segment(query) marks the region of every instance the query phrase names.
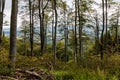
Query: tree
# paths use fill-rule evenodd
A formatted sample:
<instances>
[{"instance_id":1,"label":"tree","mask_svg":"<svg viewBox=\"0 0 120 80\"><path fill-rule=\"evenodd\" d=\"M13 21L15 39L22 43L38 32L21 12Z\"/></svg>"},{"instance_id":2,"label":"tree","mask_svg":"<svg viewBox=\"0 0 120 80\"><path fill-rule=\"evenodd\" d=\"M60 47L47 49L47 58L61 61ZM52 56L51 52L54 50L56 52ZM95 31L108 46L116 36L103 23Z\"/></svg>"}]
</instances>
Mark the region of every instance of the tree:
<instances>
[{"instance_id":1,"label":"tree","mask_svg":"<svg viewBox=\"0 0 120 80\"><path fill-rule=\"evenodd\" d=\"M76 62L77 54L77 0L75 0L75 49L74 56Z\"/></svg>"},{"instance_id":2,"label":"tree","mask_svg":"<svg viewBox=\"0 0 120 80\"><path fill-rule=\"evenodd\" d=\"M101 52L101 61L103 58L103 38L105 25L105 16L104 12L105 14L104 10L105 6L104 8L104 0L102 0L102 12L103 20L102 18L103 22L101 23L103 23L101 35L101 40L100 44Z\"/></svg>"},{"instance_id":3,"label":"tree","mask_svg":"<svg viewBox=\"0 0 120 80\"><path fill-rule=\"evenodd\" d=\"M44 29L44 15L46 14L44 12L47 7L49 0L46 1L40 0L38 1L39 4L38 4L39 6L38 7L39 7L39 19L40 19L40 39L41 39L41 54L43 54L45 49L45 29ZM46 2L46 4L44 2ZM45 5L44 4L45 4Z\"/></svg>"},{"instance_id":4,"label":"tree","mask_svg":"<svg viewBox=\"0 0 120 80\"><path fill-rule=\"evenodd\" d=\"M83 10L79 8L84 6L82 6L82 1L78 0L78 15L79 19L78 17L79 21L79 58L82 58L82 19L81 21L82 17L82 11L79 10Z\"/></svg>"},{"instance_id":5,"label":"tree","mask_svg":"<svg viewBox=\"0 0 120 80\"><path fill-rule=\"evenodd\" d=\"M5 0L0 0L0 45L2 42L2 34L3 22L4 10L5 4Z\"/></svg>"},{"instance_id":6,"label":"tree","mask_svg":"<svg viewBox=\"0 0 120 80\"><path fill-rule=\"evenodd\" d=\"M105 1L106 6L105 4L106 12L106 39L107 40L108 31L108 1L106 0ZM108 42L106 41L106 44Z\"/></svg>"},{"instance_id":7,"label":"tree","mask_svg":"<svg viewBox=\"0 0 120 80\"><path fill-rule=\"evenodd\" d=\"M10 51L9 55L10 63L10 68L11 72L13 72L15 68L15 61L17 50L16 44L17 30L16 32L17 28L17 20L18 6L18 0L12 0L12 7L11 16L10 29Z\"/></svg>"},{"instance_id":8,"label":"tree","mask_svg":"<svg viewBox=\"0 0 120 80\"><path fill-rule=\"evenodd\" d=\"M29 0L29 8L30 20L30 40L31 52L31 58L33 55L33 43L34 31L34 1Z\"/></svg>"},{"instance_id":9,"label":"tree","mask_svg":"<svg viewBox=\"0 0 120 80\"><path fill-rule=\"evenodd\" d=\"M53 42L54 40L53 44L54 46L53 47L54 59L54 63L55 65L56 55L56 40L57 28L57 21L58 17L57 10L57 4L56 0L52 1L54 2L54 6L53 9L54 7L55 19L55 23L54 30L55 31L54 34Z\"/></svg>"},{"instance_id":10,"label":"tree","mask_svg":"<svg viewBox=\"0 0 120 80\"><path fill-rule=\"evenodd\" d=\"M22 23L21 27L22 25L21 30L22 34L23 32L23 36L21 36L23 39L24 48L24 52L23 52L26 57L27 54L27 47L28 49L27 44L29 42L30 36L29 31L30 33L29 25L29 21L28 21L24 19L23 19Z\"/></svg>"}]
</instances>

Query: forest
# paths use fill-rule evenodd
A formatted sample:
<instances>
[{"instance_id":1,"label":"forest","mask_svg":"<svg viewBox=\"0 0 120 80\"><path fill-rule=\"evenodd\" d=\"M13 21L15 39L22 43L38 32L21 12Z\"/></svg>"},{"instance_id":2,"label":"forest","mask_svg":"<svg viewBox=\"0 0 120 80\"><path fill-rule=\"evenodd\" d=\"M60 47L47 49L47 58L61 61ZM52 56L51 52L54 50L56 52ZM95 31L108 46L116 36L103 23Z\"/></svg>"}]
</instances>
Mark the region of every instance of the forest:
<instances>
[{"instance_id":1,"label":"forest","mask_svg":"<svg viewBox=\"0 0 120 80\"><path fill-rule=\"evenodd\" d=\"M0 80L120 80L120 23L120 0L0 0ZM5 18L7 15L5 11L6 2L11 2L10 15L10 21L6 21ZM9 35L6 36L6 34L4 31L4 27L7 25L9 28Z\"/></svg>"}]
</instances>

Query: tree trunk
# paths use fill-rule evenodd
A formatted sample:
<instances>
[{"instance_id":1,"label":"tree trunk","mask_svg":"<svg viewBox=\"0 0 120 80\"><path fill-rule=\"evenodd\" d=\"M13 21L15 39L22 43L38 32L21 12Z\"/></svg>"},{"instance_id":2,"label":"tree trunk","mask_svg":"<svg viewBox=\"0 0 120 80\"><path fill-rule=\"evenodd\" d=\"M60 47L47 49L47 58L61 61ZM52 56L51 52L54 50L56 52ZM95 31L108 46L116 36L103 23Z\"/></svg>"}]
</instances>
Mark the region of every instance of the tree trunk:
<instances>
[{"instance_id":1,"label":"tree trunk","mask_svg":"<svg viewBox=\"0 0 120 80\"><path fill-rule=\"evenodd\" d=\"M74 58L76 59L74 59L76 63L77 53L77 0L75 0L75 47Z\"/></svg>"},{"instance_id":2,"label":"tree trunk","mask_svg":"<svg viewBox=\"0 0 120 80\"><path fill-rule=\"evenodd\" d=\"M52 14L53 18L52 19L52 53L54 50L54 11L53 9Z\"/></svg>"},{"instance_id":3,"label":"tree trunk","mask_svg":"<svg viewBox=\"0 0 120 80\"><path fill-rule=\"evenodd\" d=\"M18 6L18 0L12 0L12 6L11 17L10 30L10 52L9 56L10 62L10 69L13 73L15 66L15 61L17 49L16 44L17 30L17 20Z\"/></svg>"},{"instance_id":4,"label":"tree trunk","mask_svg":"<svg viewBox=\"0 0 120 80\"><path fill-rule=\"evenodd\" d=\"M44 11L43 4L43 0L39 0L39 12L40 24L40 33L41 45L41 54L45 53L44 52L44 48L45 40L45 35L44 31L45 33L44 28Z\"/></svg>"},{"instance_id":5,"label":"tree trunk","mask_svg":"<svg viewBox=\"0 0 120 80\"><path fill-rule=\"evenodd\" d=\"M82 26L81 22L82 16L81 17L82 12L80 12L80 8L81 4L79 3L82 3L78 0L78 11L79 23L79 57L80 59L79 60L83 59L82 58Z\"/></svg>"},{"instance_id":6,"label":"tree trunk","mask_svg":"<svg viewBox=\"0 0 120 80\"><path fill-rule=\"evenodd\" d=\"M45 41L44 48L45 46L44 51L45 53L47 49L47 25L48 23L46 19L45 23L46 21L45 26Z\"/></svg>"},{"instance_id":7,"label":"tree trunk","mask_svg":"<svg viewBox=\"0 0 120 80\"><path fill-rule=\"evenodd\" d=\"M108 7L107 3L107 0L105 0L106 6L105 5L106 9L106 40L105 38L106 42L106 46L107 45L108 35L108 24L107 26L108 23L108 19L107 21L108 17L108 13L107 10L108 12L107 5Z\"/></svg>"},{"instance_id":8,"label":"tree trunk","mask_svg":"<svg viewBox=\"0 0 120 80\"><path fill-rule=\"evenodd\" d=\"M56 7L57 9L56 5L56 3L57 5L56 0L54 0L54 5L55 17L55 25L54 29L55 27L54 31L55 29L54 36L54 45L53 49L54 55L54 65L56 62L56 40L57 28L57 17L58 19L57 15L57 11Z\"/></svg>"},{"instance_id":9,"label":"tree trunk","mask_svg":"<svg viewBox=\"0 0 120 80\"><path fill-rule=\"evenodd\" d=\"M0 45L2 42L2 34L3 22L4 9L5 5L5 0L0 0Z\"/></svg>"},{"instance_id":10,"label":"tree trunk","mask_svg":"<svg viewBox=\"0 0 120 80\"><path fill-rule=\"evenodd\" d=\"M103 44L103 40L104 30L104 28L105 23L104 25L105 21L104 8L104 0L102 0L102 5L103 17L103 25L101 35L101 44L100 42L101 50L101 60L103 60L103 46L104 48Z\"/></svg>"},{"instance_id":11,"label":"tree trunk","mask_svg":"<svg viewBox=\"0 0 120 80\"><path fill-rule=\"evenodd\" d=\"M116 36L115 42L116 40L116 44L117 50L116 51L118 52L119 43L118 38L118 33L119 21L119 10L118 8L117 17L117 23L116 30L116 34L115 38Z\"/></svg>"},{"instance_id":12,"label":"tree trunk","mask_svg":"<svg viewBox=\"0 0 120 80\"><path fill-rule=\"evenodd\" d=\"M96 12L95 22L96 20L96 24L95 37L95 41L96 49L96 53L99 54L99 29L98 16Z\"/></svg>"},{"instance_id":13,"label":"tree trunk","mask_svg":"<svg viewBox=\"0 0 120 80\"><path fill-rule=\"evenodd\" d=\"M64 31L65 43L64 49L66 50L64 50L65 56L65 60L67 63L67 29L66 20L67 22L66 17L66 9L64 9Z\"/></svg>"},{"instance_id":14,"label":"tree trunk","mask_svg":"<svg viewBox=\"0 0 120 80\"><path fill-rule=\"evenodd\" d=\"M33 47L34 35L34 0L33 1L29 0L29 12L30 16L29 14L30 18L30 44L31 52L30 50L31 53L30 54L32 58L33 54Z\"/></svg>"}]
</instances>

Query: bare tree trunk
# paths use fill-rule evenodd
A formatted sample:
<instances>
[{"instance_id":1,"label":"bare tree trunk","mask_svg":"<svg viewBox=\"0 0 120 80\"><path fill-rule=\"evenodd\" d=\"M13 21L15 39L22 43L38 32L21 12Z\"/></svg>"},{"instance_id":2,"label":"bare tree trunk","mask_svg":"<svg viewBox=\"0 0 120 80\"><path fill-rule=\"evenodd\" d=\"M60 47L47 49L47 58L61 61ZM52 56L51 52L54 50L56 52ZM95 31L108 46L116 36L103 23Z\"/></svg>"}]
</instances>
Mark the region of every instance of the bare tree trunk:
<instances>
[{"instance_id":1,"label":"bare tree trunk","mask_svg":"<svg viewBox=\"0 0 120 80\"><path fill-rule=\"evenodd\" d=\"M45 23L46 21L45 26L45 42L44 47L45 45L44 52L46 52L47 48L47 25L48 23L46 19Z\"/></svg>"},{"instance_id":2,"label":"bare tree trunk","mask_svg":"<svg viewBox=\"0 0 120 80\"><path fill-rule=\"evenodd\" d=\"M17 34L16 36L17 32L17 20L18 6L18 0L12 0L12 6L11 17L10 30L10 51L9 55L10 63L10 68L11 72L13 72L15 67L15 61L17 49L16 44L16 40Z\"/></svg>"},{"instance_id":3,"label":"bare tree trunk","mask_svg":"<svg viewBox=\"0 0 120 80\"><path fill-rule=\"evenodd\" d=\"M2 34L3 32L2 33L3 24L3 20L4 10L5 4L5 0L0 0L0 45L2 42Z\"/></svg>"},{"instance_id":4,"label":"bare tree trunk","mask_svg":"<svg viewBox=\"0 0 120 80\"><path fill-rule=\"evenodd\" d=\"M44 20L43 21L44 17L43 4L43 0L39 0L39 12L40 24L40 33L41 45L41 54L45 53L44 52L44 25L43 24L45 23L43 22ZM42 13L41 14L41 12L42 12Z\"/></svg>"},{"instance_id":5,"label":"bare tree trunk","mask_svg":"<svg viewBox=\"0 0 120 80\"><path fill-rule=\"evenodd\" d=\"M108 10L107 5L108 7L107 3L108 5L107 0L105 0L106 6L105 5L106 9L106 40L105 38L107 44L108 36L108 24L107 26L108 23L108 19L107 21L108 17L108 11L107 13Z\"/></svg>"},{"instance_id":6,"label":"bare tree trunk","mask_svg":"<svg viewBox=\"0 0 120 80\"><path fill-rule=\"evenodd\" d=\"M101 60L103 60L103 49L104 45L103 47L103 41L104 29L105 24L104 23L105 23L105 19L104 10L104 0L102 0L102 6L103 16L103 26L101 34L101 41L100 45L101 49Z\"/></svg>"},{"instance_id":7,"label":"bare tree trunk","mask_svg":"<svg viewBox=\"0 0 120 80\"><path fill-rule=\"evenodd\" d=\"M34 47L33 49L34 41L34 3L32 6L32 22L31 26L32 24L31 29L31 56L35 55L33 53Z\"/></svg>"},{"instance_id":8,"label":"bare tree trunk","mask_svg":"<svg viewBox=\"0 0 120 80\"><path fill-rule=\"evenodd\" d=\"M30 44L31 52L30 50L31 53L30 54L32 58L33 54L33 38L34 28L33 30L34 22L34 17L33 19L34 15L34 4L31 3L34 3L30 0L29 1L29 7L30 19Z\"/></svg>"},{"instance_id":9,"label":"bare tree trunk","mask_svg":"<svg viewBox=\"0 0 120 80\"><path fill-rule=\"evenodd\" d=\"M81 22L82 16L81 17L82 12L80 12L80 6L81 6L80 2L81 4L80 0L78 0L78 11L79 23L79 57L80 59L78 60L82 60L82 26Z\"/></svg>"},{"instance_id":10,"label":"bare tree trunk","mask_svg":"<svg viewBox=\"0 0 120 80\"><path fill-rule=\"evenodd\" d=\"M31 0L29 0L29 12L30 16L29 14L30 18L30 46L31 52L30 50L31 54L30 52L31 56L33 52L32 47L32 34L31 36L32 32L31 33L32 29L32 20L31 16L32 18L31 14L32 14L31 8L32 4L31 6Z\"/></svg>"},{"instance_id":11,"label":"bare tree trunk","mask_svg":"<svg viewBox=\"0 0 120 80\"><path fill-rule=\"evenodd\" d=\"M52 53L54 50L54 11L53 9L52 14L53 15L52 22Z\"/></svg>"},{"instance_id":12,"label":"bare tree trunk","mask_svg":"<svg viewBox=\"0 0 120 80\"><path fill-rule=\"evenodd\" d=\"M41 16L42 14L41 25L41 54L45 53L44 52L44 48L45 40L45 36L44 32L45 34L44 25L44 13L43 4L43 0L42 3L42 12Z\"/></svg>"},{"instance_id":13,"label":"bare tree trunk","mask_svg":"<svg viewBox=\"0 0 120 80\"><path fill-rule=\"evenodd\" d=\"M64 50L65 56L65 60L67 63L67 43L68 45L67 38L67 29L66 20L67 22L66 15L66 9L64 9L64 31L65 43Z\"/></svg>"},{"instance_id":14,"label":"bare tree trunk","mask_svg":"<svg viewBox=\"0 0 120 80\"><path fill-rule=\"evenodd\" d=\"M96 49L96 53L99 54L99 29L98 16L96 12L95 22L96 20L96 24L95 37L95 41Z\"/></svg>"},{"instance_id":15,"label":"bare tree trunk","mask_svg":"<svg viewBox=\"0 0 120 80\"><path fill-rule=\"evenodd\" d=\"M27 55L27 51L26 40L26 36L27 34L26 29L27 31L26 27L28 26L24 26L24 31L25 29L24 34L24 42L23 40L24 44L24 48L25 48L24 53L25 57Z\"/></svg>"},{"instance_id":16,"label":"bare tree trunk","mask_svg":"<svg viewBox=\"0 0 120 80\"><path fill-rule=\"evenodd\" d=\"M43 54L45 49L45 35L44 22L44 11L46 8L48 4L49 0L47 2L44 8L43 4L43 0L39 0L39 11L40 25L40 31L41 45L41 54Z\"/></svg>"},{"instance_id":17,"label":"bare tree trunk","mask_svg":"<svg viewBox=\"0 0 120 80\"><path fill-rule=\"evenodd\" d=\"M56 0L54 0L54 5L55 17L55 25L54 29L55 27L54 38L54 45L53 49L54 55L54 65L56 62L56 40L57 28L57 17L58 19L57 15L58 17L57 12L57 11L56 7L57 9L56 5L56 3L57 5Z\"/></svg>"},{"instance_id":18,"label":"bare tree trunk","mask_svg":"<svg viewBox=\"0 0 120 80\"><path fill-rule=\"evenodd\" d=\"M77 53L77 0L75 0L75 47L74 58L76 59L74 59L76 63Z\"/></svg>"},{"instance_id":19,"label":"bare tree trunk","mask_svg":"<svg viewBox=\"0 0 120 80\"><path fill-rule=\"evenodd\" d=\"M116 30L116 34L115 38L116 36L115 42L116 40L116 44L117 50L116 50L118 53L118 46L119 48L118 44L119 46L118 37L118 33L119 21L119 10L118 8L117 17L117 23Z\"/></svg>"}]
</instances>

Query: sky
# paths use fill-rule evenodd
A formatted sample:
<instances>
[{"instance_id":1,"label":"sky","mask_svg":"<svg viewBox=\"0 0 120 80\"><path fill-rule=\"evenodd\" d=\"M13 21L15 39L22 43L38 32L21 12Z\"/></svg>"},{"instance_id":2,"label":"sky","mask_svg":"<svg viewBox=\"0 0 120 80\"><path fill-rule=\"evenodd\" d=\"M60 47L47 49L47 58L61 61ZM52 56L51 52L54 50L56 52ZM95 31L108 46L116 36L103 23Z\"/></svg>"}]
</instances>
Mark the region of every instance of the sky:
<instances>
[{"instance_id":1,"label":"sky","mask_svg":"<svg viewBox=\"0 0 120 80\"><path fill-rule=\"evenodd\" d=\"M8 20L6 21L10 22L11 8L11 1L13 0L6 0L5 9L5 11L4 11L6 15L5 19L4 20L4 21ZM74 0L63 0L66 1L68 5L72 6L72 1ZM20 26L21 22L21 20L18 16L18 26ZM96 2L101 3L102 0L95 0ZM120 2L120 0L113 0L116 1Z\"/></svg>"}]
</instances>

